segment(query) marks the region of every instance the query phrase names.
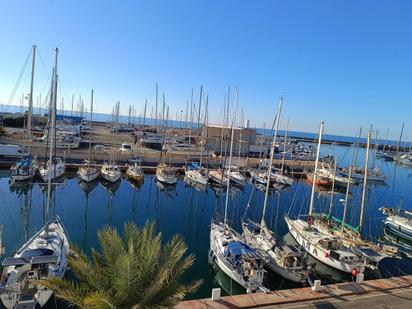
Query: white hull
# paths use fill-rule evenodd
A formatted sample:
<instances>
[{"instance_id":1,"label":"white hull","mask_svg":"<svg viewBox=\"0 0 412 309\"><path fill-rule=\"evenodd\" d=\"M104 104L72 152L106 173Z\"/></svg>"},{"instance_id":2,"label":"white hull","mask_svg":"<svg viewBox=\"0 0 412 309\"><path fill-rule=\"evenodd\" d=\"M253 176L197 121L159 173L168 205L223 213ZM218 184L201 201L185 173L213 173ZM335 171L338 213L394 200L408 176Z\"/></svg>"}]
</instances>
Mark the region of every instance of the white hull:
<instances>
[{"instance_id":1,"label":"white hull","mask_svg":"<svg viewBox=\"0 0 412 309\"><path fill-rule=\"evenodd\" d=\"M223 228L223 224L217 224L212 222L211 226L210 237L210 244L211 252L213 259L221 270L233 280L246 289L248 293L256 291L262 286L263 278L263 272L262 270L256 274L253 281L251 280L245 281L244 276L224 258L224 247L223 242L240 241L231 232L229 237L225 232Z\"/></svg>"},{"instance_id":2,"label":"white hull","mask_svg":"<svg viewBox=\"0 0 412 309\"><path fill-rule=\"evenodd\" d=\"M100 173L99 170L93 167L90 168L86 167L81 167L78 172L78 177L83 181L87 182L91 182L97 179L98 178Z\"/></svg>"},{"instance_id":3,"label":"white hull","mask_svg":"<svg viewBox=\"0 0 412 309\"><path fill-rule=\"evenodd\" d=\"M294 180L291 178L287 176L276 173L274 175L273 173L271 177L274 181L274 182L290 186L291 185L292 185Z\"/></svg>"},{"instance_id":4,"label":"white hull","mask_svg":"<svg viewBox=\"0 0 412 309\"><path fill-rule=\"evenodd\" d=\"M156 176L157 180L163 183L171 185L176 184L177 180L177 178L175 177L165 177L165 176L160 174L156 174Z\"/></svg>"},{"instance_id":5,"label":"white hull","mask_svg":"<svg viewBox=\"0 0 412 309\"><path fill-rule=\"evenodd\" d=\"M18 181L16 182L28 180L33 178L34 177L34 173L32 172L33 173L21 174L17 174L19 175L13 174L11 174L10 177L12 181Z\"/></svg>"},{"instance_id":6,"label":"white hull","mask_svg":"<svg viewBox=\"0 0 412 309\"><path fill-rule=\"evenodd\" d=\"M41 177L44 182L48 182L49 179L53 181L53 180L58 178L64 175L65 171L65 164L63 163L59 163L57 164L53 164L50 168L49 166L45 167L44 166L40 167L39 172Z\"/></svg>"},{"instance_id":7,"label":"white hull","mask_svg":"<svg viewBox=\"0 0 412 309\"><path fill-rule=\"evenodd\" d=\"M199 171L195 170L188 170L190 171L185 171L185 175L188 179L192 181L206 186L208 182L208 177L201 174Z\"/></svg>"},{"instance_id":8,"label":"white hull","mask_svg":"<svg viewBox=\"0 0 412 309\"><path fill-rule=\"evenodd\" d=\"M110 173L102 172L101 175L102 178L112 183L114 183L120 180L120 175L121 177L120 173Z\"/></svg>"},{"instance_id":9,"label":"white hull","mask_svg":"<svg viewBox=\"0 0 412 309\"><path fill-rule=\"evenodd\" d=\"M159 165L156 169L156 178L158 181L168 185L173 185L177 183L177 179L175 171L171 168L164 164L159 164Z\"/></svg>"},{"instance_id":10,"label":"white hull","mask_svg":"<svg viewBox=\"0 0 412 309\"><path fill-rule=\"evenodd\" d=\"M336 259L331 256L331 250L321 247L316 240L320 238L329 237L328 235L324 235L316 230L305 230L308 226L307 222L300 220L293 220L286 217L285 220L288 226L289 230L291 234L297 242L300 245L314 258L319 261L333 268L341 271L347 273L352 273L355 268L357 272L363 272L365 265L364 263L347 263ZM342 253L346 253L345 252L341 250Z\"/></svg>"},{"instance_id":11,"label":"white hull","mask_svg":"<svg viewBox=\"0 0 412 309\"><path fill-rule=\"evenodd\" d=\"M47 273L35 273L39 276L56 277L63 278L67 267L67 257L69 253L69 243L64 231L63 227L58 219L49 223L49 237L45 241L45 226L23 245L13 256L13 258L21 258L26 256L31 250L42 249L52 251L52 255L57 257L57 263L47 263ZM32 264L27 264L18 267L14 266L4 266L7 273L6 291L0 295L1 300L4 306L8 309L15 308L21 297L25 299L32 299L32 302L37 303L41 308L45 305L52 295L52 291L42 287L37 286L35 280L27 278L27 271L32 269ZM30 291L26 287L30 285L36 287L35 292L31 289L31 294L25 295L21 291ZM20 307L26 301L20 301ZM12 291L20 291L16 293Z\"/></svg>"},{"instance_id":12,"label":"white hull","mask_svg":"<svg viewBox=\"0 0 412 309\"><path fill-rule=\"evenodd\" d=\"M267 238L260 234L254 234L247 228L247 223L243 223L243 234L248 245L256 249L262 256L266 266L272 271L284 278L290 281L298 283L304 282L306 279L305 272L302 265L295 267L290 267L288 268L280 266L282 260L274 253L275 246L277 246L274 238ZM282 247L280 246L275 249L281 251L282 251ZM298 257L303 258L303 255ZM288 254L284 254L285 257Z\"/></svg>"}]
</instances>

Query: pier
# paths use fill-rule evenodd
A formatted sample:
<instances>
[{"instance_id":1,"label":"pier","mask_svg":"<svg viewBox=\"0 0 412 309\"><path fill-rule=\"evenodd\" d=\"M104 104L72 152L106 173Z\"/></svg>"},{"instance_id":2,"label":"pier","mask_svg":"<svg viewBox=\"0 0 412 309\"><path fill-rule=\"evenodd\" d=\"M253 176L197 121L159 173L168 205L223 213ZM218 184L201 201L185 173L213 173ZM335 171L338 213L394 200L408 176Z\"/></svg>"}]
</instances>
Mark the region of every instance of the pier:
<instances>
[{"instance_id":1,"label":"pier","mask_svg":"<svg viewBox=\"0 0 412 309\"><path fill-rule=\"evenodd\" d=\"M208 299L189 300L180 303L174 308L181 309L198 309L251 308L412 308L412 276L404 276L387 279L381 279L365 281L361 283L352 282L327 285L315 290L311 287L273 291L269 293L243 294L244 295L226 296L216 300Z\"/></svg>"}]
</instances>

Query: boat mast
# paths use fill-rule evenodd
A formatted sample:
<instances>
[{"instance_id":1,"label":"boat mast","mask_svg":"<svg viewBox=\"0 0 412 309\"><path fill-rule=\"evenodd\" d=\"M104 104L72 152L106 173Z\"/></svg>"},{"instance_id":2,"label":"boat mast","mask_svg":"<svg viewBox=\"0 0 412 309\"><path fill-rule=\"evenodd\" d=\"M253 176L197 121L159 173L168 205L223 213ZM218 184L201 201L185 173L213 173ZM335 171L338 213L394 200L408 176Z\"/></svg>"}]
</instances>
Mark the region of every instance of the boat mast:
<instances>
[{"instance_id":1,"label":"boat mast","mask_svg":"<svg viewBox=\"0 0 412 309\"><path fill-rule=\"evenodd\" d=\"M397 146L397 149L396 154L398 154L400 149L401 142L404 129L404 123L402 123L401 133L400 134Z\"/></svg>"},{"instance_id":2,"label":"boat mast","mask_svg":"<svg viewBox=\"0 0 412 309\"><path fill-rule=\"evenodd\" d=\"M268 169L268 176L265 193L263 209L262 213L261 226L261 227L266 226L265 217L269 192L271 175L272 171L273 159L275 148L276 140L280 118L283 102L283 97L282 95L279 99L279 103L278 110L276 114L275 119L276 123L275 130L273 137L273 142L272 142L270 159Z\"/></svg>"},{"instance_id":3,"label":"boat mast","mask_svg":"<svg viewBox=\"0 0 412 309\"><path fill-rule=\"evenodd\" d=\"M225 228L227 225L227 212L229 195L230 185L230 176L232 160L233 143L234 137L234 128L236 121L236 116L238 100L238 95L239 91L236 87L235 101L235 105L232 122L231 131L231 139L229 157L229 161L227 177L226 197L225 202L224 223ZM222 170L222 174L223 176L223 172ZM229 101L228 104L229 106Z\"/></svg>"},{"instance_id":4,"label":"boat mast","mask_svg":"<svg viewBox=\"0 0 412 309\"><path fill-rule=\"evenodd\" d=\"M157 121L158 115L158 84L156 81L155 90L156 88L155 93L156 91L155 98L156 96L155 103L155 125L157 131L157 127L158 123Z\"/></svg>"},{"instance_id":5,"label":"boat mast","mask_svg":"<svg viewBox=\"0 0 412 309\"><path fill-rule=\"evenodd\" d=\"M368 134L367 139L367 144L366 155L364 171L364 177L362 195L361 204L360 219L358 231L359 235L363 234L362 233L364 210L366 194L366 190L368 173L369 154L371 135L371 130Z\"/></svg>"},{"instance_id":6,"label":"boat mast","mask_svg":"<svg viewBox=\"0 0 412 309\"><path fill-rule=\"evenodd\" d=\"M281 174L282 176L284 172L284 167L286 151L287 140L288 136L289 124L289 119L288 117L287 122L286 129L284 139L283 155L282 157Z\"/></svg>"},{"instance_id":7,"label":"boat mast","mask_svg":"<svg viewBox=\"0 0 412 309\"><path fill-rule=\"evenodd\" d=\"M200 128L201 112L202 101L203 93L203 87L201 84L200 89L199 105L198 116L198 135L200 132Z\"/></svg>"},{"instance_id":8,"label":"boat mast","mask_svg":"<svg viewBox=\"0 0 412 309\"><path fill-rule=\"evenodd\" d=\"M28 152L30 153L31 145L31 127L32 123L33 103L33 93L34 81L35 67L36 49L36 45L33 45L32 60L31 82L30 85L29 104L27 122L26 129L27 127L27 130Z\"/></svg>"},{"instance_id":9,"label":"boat mast","mask_svg":"<svg viewBox=\"0 0 412 309\"><path fill-rule=\"evenodd\" d=\"M144 128L145 126L146 117L147 107L147 98L145 101L144 111L143 126Z\"/></svg>"},{"instance_id":10,"label":"boat mast","mask_svg":"<svg viewBox=\"0 0 412 309\"><path fill-rule=\"evenodd\" d=\"M94 95L94 91L95 90L91 89L91 102L90 119L90 124L89 141L89 158L88 165L90 168L91 154L91 143L92 129L92 125L93 117L92 119L93 111L93 105Z\"/></svg>"},{"instance_id":11,"label":"boat mast","mask_svg":"<svg viewBox=\"0 0 412 309\"><path fill-rule=\"evenodd\" d=\"M329 216L331 216L332 211L333 207L334 203L333 205L334 194L336 178L337 163L337 159L335 156L334 161L335 161L334 164L333 178L331 194L330 198L329 211Z\"/></svg>"},{"instance_id":12,"label":"boat mast","mask_svg":"<svg viewBox=\"0 0 412 309\"><path fill-rule=\"evenodd\" d=\"M56 126L55 117L56 110L57 88L57 78L58 78L57 74L58 52L58 47L55 50L55 63L53 71L53 79L52 77L53 84L51 96L52 100L51 101L51 111L50 115L51 119L51 131L50 138L55 137L55 124ZM52 139L50 143L49 154L49 168L48 166L49 172L47 192L47 200L45 210L45 232L46 238L48 235L48 214L51 201L51 177L50 173L53 166L53 158L54 144Z\"/></svg>"},{"instance_id":13,"label":"boat mast","mask_svg":"<svg viewBox=\"0 0 412 309\"><path fill-rule=\"evenodd\" d=\"M356 144L355 143L356 148L354 153L353 166L355 167L357 166L358 154L358 153L360 142L362 131L362 127L360 127L358 140Z\"/></svg>"},{"instance_id":14,"label":"boat mast","mask_svg":"<svg viewBox=\"0 0 412 309\"><path fill-rule=\"evenodd\" d=\"M324 125L324 122L321 122L320 126L318 143L316 159L315 164L315 170L313 176L312 188L311 193L310 203L308 216L310 217L312 215L313 211L314 200L315 186L317 175L318 164L320 155L320 151L322 138Z\"/></svg>"},{"instance_id":15,"label":"boat mast","mask_svg":"<svg viewBox=\"0 0 412 309\"><path fill-rule=\"evenodd\" d=\"M352 174L352 163L349 167L349 173L347 182L347 186L346 190L344 206L342 219L342 223L341 230L343 234L345 223L345 221L347 209L349 198L350 187Z\"/></svg>"},{"instance_id":16,"label":"boat mast","mask_svg":"<svg viewBox=\"0 0 412 309\"><path fill-rule=\"evenodd\" d=\"M205 143L205 140L203 136L203 132L201 132L201 147L200 160L199 164L201 169L202 166L203 152L203 147ZM208 103L208 94L206 97L205 109L204 122L203 128L204 127L206 130L207 121ZM207 133L207 130L204 131Z\"/></svg>"}]
</instances>

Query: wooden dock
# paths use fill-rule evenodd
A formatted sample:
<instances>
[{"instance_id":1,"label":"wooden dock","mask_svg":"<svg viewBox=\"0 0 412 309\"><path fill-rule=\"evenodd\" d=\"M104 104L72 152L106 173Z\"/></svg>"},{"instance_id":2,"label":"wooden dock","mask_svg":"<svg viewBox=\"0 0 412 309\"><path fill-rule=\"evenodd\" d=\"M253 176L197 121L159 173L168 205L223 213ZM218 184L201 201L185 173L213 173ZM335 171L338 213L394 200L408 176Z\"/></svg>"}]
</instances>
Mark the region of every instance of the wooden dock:
<instances>
[{"instance_id":1,"label":"wooden dock","mask_svg":"<svg viewBox=\"0 0 412 309\"><path fill-rule=\"evenodd\" d=\"M412 276L405 276L387 279L369 280L361 283L349 282L322 286L316 291L309 287L305 288L290 289L274 291L269 293L256 293L222 297L218 300L206 299L190 300L179 303L175 308L182 309L192 309L259 308L362 308L412 308Z\"/></svg>"}]
</instances>

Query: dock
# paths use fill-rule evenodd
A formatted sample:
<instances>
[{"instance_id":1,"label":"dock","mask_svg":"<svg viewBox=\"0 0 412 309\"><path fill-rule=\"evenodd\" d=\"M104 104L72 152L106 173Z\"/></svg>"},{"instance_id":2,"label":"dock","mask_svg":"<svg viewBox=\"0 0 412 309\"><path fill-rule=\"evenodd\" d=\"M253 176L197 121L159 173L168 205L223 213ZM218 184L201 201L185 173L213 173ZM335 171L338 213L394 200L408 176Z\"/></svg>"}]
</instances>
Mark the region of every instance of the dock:
<instances>
[{"instance_id":1,"label":"dock","mask_svg":"<svg viewBox=\"0 0 412 309\"><path fill-rule=\"evenodd\" d=\"M265 293L246 294L233 296L225 296L215 300L209 299L190 300L181 302L174 308L181 309L198 309L251 308L361 308L412 308L412 276L405 276L386 279L369 280L361 283L354 282L334 284L322 286L315 291L312 287L281 290Z\"/></svg>"}]
</instances>

